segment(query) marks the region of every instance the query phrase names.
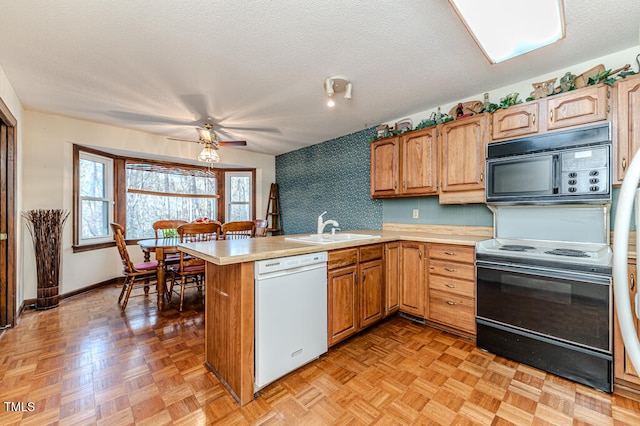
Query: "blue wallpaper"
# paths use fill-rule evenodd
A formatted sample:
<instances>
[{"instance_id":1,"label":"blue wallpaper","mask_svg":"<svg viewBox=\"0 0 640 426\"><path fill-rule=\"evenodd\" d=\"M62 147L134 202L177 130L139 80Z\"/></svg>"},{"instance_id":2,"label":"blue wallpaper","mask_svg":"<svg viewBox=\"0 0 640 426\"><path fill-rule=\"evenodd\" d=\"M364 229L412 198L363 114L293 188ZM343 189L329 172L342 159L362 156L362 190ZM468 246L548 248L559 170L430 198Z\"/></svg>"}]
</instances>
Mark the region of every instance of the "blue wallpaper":
<instances>
[{"instance_id":1,"label":"blue wallpaper","mask_svg":"<svg viewBox=\"0 0 640 426\"><path fill-rule=\"evenodd\" d=\"M370 139L375 133L374 127L280 155L276 157L276 181L279 186L279 194L283 229L285 234L316 233L317 217L326 210L325 220L332 219L340 223L340 230L371 229L382 229L382 201L369 197L370 173Z\"/></svg>"}]
</instances>

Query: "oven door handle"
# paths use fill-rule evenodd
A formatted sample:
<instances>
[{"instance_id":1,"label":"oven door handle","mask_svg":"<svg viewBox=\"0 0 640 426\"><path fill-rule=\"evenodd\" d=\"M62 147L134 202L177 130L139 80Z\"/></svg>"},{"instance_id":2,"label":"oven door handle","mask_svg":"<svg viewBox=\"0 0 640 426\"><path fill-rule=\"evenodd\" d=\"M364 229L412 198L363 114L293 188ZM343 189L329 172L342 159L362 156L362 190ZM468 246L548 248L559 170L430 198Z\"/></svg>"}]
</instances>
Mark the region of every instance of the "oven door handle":
<instances>
[{"instance_id":1,"label":"oven door handle","mask_svg":"<svg viewBox=\"0 0 640 426\"><path fill-rule=\"evenodd\" d=\"M481 261L476 261L476 269L487 269L522 274L568 280L571 281L579 281L596 284L607 285L611 285L611 278L606 276L600 276L574 271L567 272L541 267L533 267L522 265L516 266L492 263ZM478 276L478 271L476 271L476 276Z\"/></svg>"}]
</instances>

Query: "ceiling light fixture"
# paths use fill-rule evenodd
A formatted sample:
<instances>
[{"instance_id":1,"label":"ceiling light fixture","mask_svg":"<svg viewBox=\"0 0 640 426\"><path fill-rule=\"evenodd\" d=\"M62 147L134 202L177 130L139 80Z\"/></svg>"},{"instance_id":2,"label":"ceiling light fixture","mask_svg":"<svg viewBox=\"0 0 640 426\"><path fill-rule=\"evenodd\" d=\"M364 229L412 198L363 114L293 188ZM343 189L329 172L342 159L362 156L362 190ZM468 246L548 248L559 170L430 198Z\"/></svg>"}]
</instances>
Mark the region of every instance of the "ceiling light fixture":
<instances>
[{"instance_id":1,"label":"ceiling light fixture","mask_svg":"<svg viewBox=\"0 0 640 426\"><path fill-rule=\"evenodd\" d=\"M327 106L331 107L335 106L335 101L333 95L336 93L345 92L344 97L346 99L352 99L352 84L349 80L344 77L340 76L328 77L330 78L325 79L324 84L325 93L328 97Z\"/></svg>"},{"instance_id":2,"label":"ceiling light fixture","mask_svg":"<svg viewBox=\"0 0 640 426\"><path fill-rule=\"evenodd\" d=\"M205 146L198 156L199 161L211 164L220 162L220 158L210 139L209 142L205 141Z\"/></svg>"},{"instance_id":3,"label":"ceiling light fixture","mask_svg":"<svg viewBox=\"0 0 640 426\"><path fill-rule=\"evenodd\" d=\"M540 0L536 1L524 0L448 0L482 51L491 63L498 63L514 57L553 43L565 37L565 29L563 5L563 0Z\"/></svg>"}]
</instances>

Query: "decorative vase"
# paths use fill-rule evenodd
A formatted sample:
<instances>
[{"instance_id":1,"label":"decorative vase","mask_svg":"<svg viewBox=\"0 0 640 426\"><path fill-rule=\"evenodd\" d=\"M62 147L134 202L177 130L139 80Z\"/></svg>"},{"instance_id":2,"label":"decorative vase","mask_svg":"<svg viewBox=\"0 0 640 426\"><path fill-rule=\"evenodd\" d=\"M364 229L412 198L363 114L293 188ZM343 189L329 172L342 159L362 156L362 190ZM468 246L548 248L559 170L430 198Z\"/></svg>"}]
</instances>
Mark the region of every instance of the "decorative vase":
<instances>
[{"instance_id":1,"label":"decorative vase","mask_svg":"<svg viewBox=\"0 0 640 426\"><path fill-rule=\"evenodd\" d=\"M32 237L35 253L37 280L37 298L36 309L49 309L58 306L59 302L58 288L59 284L62 235L64 225L69 215L68 211L59 209L43 210L38 209L24 212L23 216L27 221L27 227Z\"/></svg>"}]
</instances>

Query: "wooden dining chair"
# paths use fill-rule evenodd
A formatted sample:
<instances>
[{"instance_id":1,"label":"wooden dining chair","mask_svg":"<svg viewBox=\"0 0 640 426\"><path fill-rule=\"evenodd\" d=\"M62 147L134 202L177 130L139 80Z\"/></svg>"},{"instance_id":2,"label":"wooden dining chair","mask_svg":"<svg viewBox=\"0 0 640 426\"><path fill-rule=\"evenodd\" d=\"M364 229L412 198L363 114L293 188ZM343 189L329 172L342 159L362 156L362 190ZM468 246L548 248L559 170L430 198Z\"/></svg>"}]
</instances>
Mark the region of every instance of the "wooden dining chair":
<instances>
[{"instance_id":1,"label":"wooden dining chair","mask_svg":"<svg viewBox=\"0 0 640 426\"><path fill-rule=\"evenodd\" d=\"M154 230L155 235L155 239L164 238L178 237L177 228L181 225L189 222L182 220L159 220L154 222L152 226ZM176 253L176 255L170 255L165 258L165 265L170 265L175 264L179 262L179 257ZM143 250L144 254L145 261L150 259L149 253Z\"/></svg>"},{"instance_id":2,"label":"wooden dining chair","mask_svg":"<svg viewBox=\"0 0 640 426\"><path fill-rule=\"evenodd\" d=\"M227 222L223 224L221 230L223 239L236 239L251 238L255 236L255 231L256 227L253 221L235 221L233 222Z\"/></svg>"},{"instance_id":3,"label":"wooden dining chair","mask_svg":"<svg viewBox=\"0 0 640 426\"><path fill-rule=\"evenodd\" d=\"M171 282L167 294L170 301L174 293L179 294L180 298L179 311L183 311L185 289L195 287L197 287L200 292L204 285L204 281L205 261L196 257L180 252L179 257L179 263L170 267L172 275ZM189 223L178 226L177 231L181 242L193 242L215 240L219 238L221 232L219 223L209 222L211 223ZM180 287L179 292L176 287Z\"/></svg>"},{"instance_id":4,"label":"wooden dining chair","mask_svg":"<svg viewBox=\"0 0 640 426\"><path fill-rule=\"evenodd\" d=\"M177 229L180 225L188 223L187 221L181 220L159 220L154 222L152 226L154 230L156 238L160 238L177 237Z\"/></svg>"},{"instance_id":5,"label":"wooden dining chair","mask_svg":"<svg viewBox=\"0 0 640 426\"><path fill-rule=\"evenodd\" d=\"M147 261L140 263L133 263L130 258L127 248L124 236L125 232L124 228L120 224L111 222L110 225L113 231L116 244L123 266L123 273L125 277L124 283L118 299L118 303L122 302L121 308L123 312L126 307L134 285L140 284L144 286L144 294L149 295L149 279L156 278L158 263L157 261Z\"/></svg>"},{"instance_id":6,"label":"wooden dining chair","mask_svg":"<svg viewBox=\"0 0 640 426\"><path fill-rule=\"evenodd\" d=\"M266 237L267 235L267 229L268 223L266 219L256 219L254 220L253 220L255 227L255 237Z\"/></svg>"}]
</instances>

